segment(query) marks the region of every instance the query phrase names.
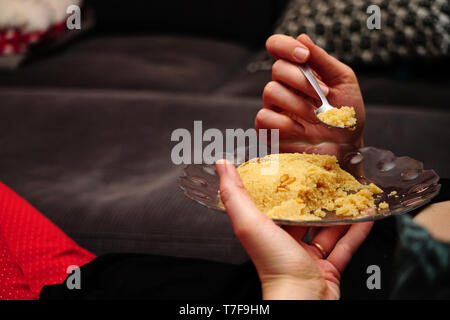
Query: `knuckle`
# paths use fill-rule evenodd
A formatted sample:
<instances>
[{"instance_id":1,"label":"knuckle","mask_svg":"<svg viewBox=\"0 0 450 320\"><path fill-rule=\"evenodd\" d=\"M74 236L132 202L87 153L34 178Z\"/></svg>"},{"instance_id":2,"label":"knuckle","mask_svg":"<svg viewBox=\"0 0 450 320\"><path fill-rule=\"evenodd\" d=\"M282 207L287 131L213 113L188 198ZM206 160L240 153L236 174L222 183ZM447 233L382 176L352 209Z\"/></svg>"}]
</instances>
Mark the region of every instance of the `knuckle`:
<instances>
[{"instance_id":1,"label":"knuckle","mask_svg":"<svg viewBox=\"0 0 450 320\"><path fill-rule=\"evenodd\" d=\"M269 223L274 223L266 216L262 212L258 215L253 215L241 218L239 224L233 226L234 232L236 236L241 242L245 242L251 239L255 239L255 238L259 237L259 230L269 229L266 224Z\"/></svg>"},{"instance_id":2,"label":"knuckle","mask_svg":"<svg viewBox=\"0 0 450 320\"><path fill-rule=\"evenodd\" d=\"M233 195L240 194L238 193L246 192L245 186L243 185L242 181L238 180L239 181L226 181L225 183L221 183L220 188L220 195L221 199L224 204L232 199Z\"/></svg>"},{"instance_id":3,"label":"knuckle","mask_svg":"<svg viewBox=\"0 0 450 320\"><path fill-rule=\"evenodd\" d=\"M272 99L275 93L276 89L277 85L278 86L277 82L273 81L271 81L267 83L263 91L263 99L264 101Z\"/></svg>"},{"instance_id":4,"label":"knuckle","mask_svg":"<svg viewBox=\"0 0 450 320\"><path fill-rule=\"evenodd\" d=\"M265 117L265 113L266 111L263 107L261 110L260 109L256 115L255 119L256 123L258 123L260 125L264 123Z\"/></svg>"},{"instance_id":5,"label":"knuckle","mask_svg":"<svg viewBox=\"0 0 450 320\"><path fill-rule=\"evenodd\" d=\"M347 66L346 66L343 77L344 76L347 79L351 81L356 81L357 78L355 73L353 69L351 67Z\"/></svg>"},{"instance_id":6,"label":"knuckle","mask_svg":"<svg viewBox=\"0 0 450 320\"><path fill-rule=\"evenodd\" d=\"M252 233L252 231L251 224L244 221L241 221L243 222L236 226L234 226L234 232L236 237L240 240L245 242L245 240L251 237Z\"/></svg>"},{"instance_id":7,"label":"knuckle","mask_svg":"<svg viewBox=\"0 0 450 320\"><path fill-rule=\"evenodd\" d=\"M241 193L246 193L247 191L241 179L240 179L236 181L236 187L238 192Z\"/></svg>"},{"instance_id":8,"label":"knuckle","mask_svg":"<svg viewBox=\"0 0 450 320\"><path fill-rule=\"evenodd\" d=\"M220 197L223 203L225 204L230 201L231 197L231 193L229 188L225 186L221 186L220 191Z\"/></svg>"},{"instance_id":9,"label":"knuckle","mask_svg":"<svg viewBox=\"0 0 450 320\"><path fill-rule=\"evenodd\" d=\"M275 79L279 79L282 74L284 67L285 62L281 59L278 60L273 63L272 68L272 78Z\"/></svg>"},{"instance_id":10,"label":"knuckle","mask_svg":"<svg viewBox=\"0 0 450 320\"><path fill-rule=\"evenodd\" d=\"M276 45L278 41L279 35L276 34L272 35L266 40L266 47L269 51L270 50L277 46Z\"/></svg>"}]
</instances>

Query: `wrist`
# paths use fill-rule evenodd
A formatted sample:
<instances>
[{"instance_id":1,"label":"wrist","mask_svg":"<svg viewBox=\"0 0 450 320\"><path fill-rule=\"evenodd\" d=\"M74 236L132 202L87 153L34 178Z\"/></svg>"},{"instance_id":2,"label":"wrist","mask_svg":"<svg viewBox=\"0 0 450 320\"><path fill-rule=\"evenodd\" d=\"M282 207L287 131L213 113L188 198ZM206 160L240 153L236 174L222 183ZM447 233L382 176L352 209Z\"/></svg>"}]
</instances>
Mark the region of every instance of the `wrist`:
<instances>
[{"instance_id":1,"label":"wrist","mask_svg":"<svg viewBox=\"0 0 450 320\"><path fill-rule=\"evenodd\" d=\"M262 286L263 300L321 300L336 299L336 295L329 292L327 284L325 283L323 279L306 280L302 281L294 279L285 279L267 283L263 283Z\"/></svg>"}]
</instances>

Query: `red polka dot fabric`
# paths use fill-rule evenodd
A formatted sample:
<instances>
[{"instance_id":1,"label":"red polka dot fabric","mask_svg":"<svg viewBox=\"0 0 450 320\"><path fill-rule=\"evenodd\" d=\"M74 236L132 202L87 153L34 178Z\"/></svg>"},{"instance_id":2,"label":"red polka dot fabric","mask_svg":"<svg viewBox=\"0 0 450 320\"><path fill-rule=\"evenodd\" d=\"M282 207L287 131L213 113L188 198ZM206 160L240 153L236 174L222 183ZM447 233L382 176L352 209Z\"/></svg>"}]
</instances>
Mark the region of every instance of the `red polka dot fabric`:
<instances>
[{"instance_id":1,"label":"red polka dot fabric","mask_svg":"<svg viewBox=\"0 0 450 320\"><path fill-rule=\"evenodd\" d=\"M11 55L23 53L27 52L31 46L39 42L53 39L60 35L63 32L66 25L66 21L64 20L45 31L41 31L25 32L21 30L17 29L6 29L0 30L0 55Z\"/></svg>"},{"instance_id":2,"label":"red polka dot fabric","mask_svg":"<svg viewBox=\"0 0 450 320\"><path fill-rule=\"evenodd\" d=\"M55 225L27 202L6 186L0 182L0 300L38 299L42 286L62 283L68 275L68 267L73 266L81 266L96 258L93 254L79 246Z\"/></svg>"}]
</instances>

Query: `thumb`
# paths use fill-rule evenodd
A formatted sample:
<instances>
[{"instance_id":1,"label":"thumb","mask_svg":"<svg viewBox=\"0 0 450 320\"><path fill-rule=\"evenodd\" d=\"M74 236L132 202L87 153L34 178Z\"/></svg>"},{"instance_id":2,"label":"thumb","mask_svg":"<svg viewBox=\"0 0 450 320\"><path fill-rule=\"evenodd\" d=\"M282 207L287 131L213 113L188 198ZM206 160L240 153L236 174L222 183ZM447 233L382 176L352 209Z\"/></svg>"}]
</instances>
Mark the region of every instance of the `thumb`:
<instances>
[{"instance_id":1,"label":"thumb","mask_svg":"<svg viewBox=\"0 0 450 320\"><path fill-rule=\"evenodd\" d=\"M302 34L296 39L308 48L310 52L310 57L308 61L310 65L318 74L325 83L332 85L335 81L339 80L341 82L347 79L354 81L356 77L352 69L348 66L332 56L328 54L325 50L314 44L314 43L306 34Z\"/></svg>"},{"instance_id":2,"label":"thumb","mask_svg":"<svg viewBox=\"0 0 450 320\"><path fill-rule=\"evenodd\" d=\"M241 243L253 262L258 272L261 281L265 281L266 275L280 275L289 276L293 274L297 274L297 270L303 266L307 265L311 262L308 253L290 235L280 228L268 217L260 211L252 201L245 189L238 173L232 164L224 159L217 162L216 165L220 180L220 195L232 223L235 235ZM292 261L295 261L295 273L288 267L293 265Z\"/></svg>"},{"instance_id":3,"label":"thumb","mask_svg":"<svg viewBox=\"0 0 450 320\"><path fill-rule=\"evenodd\" d=\"M250 198L234 165L225 159L217 161L216 167L220 180L220 196L232 223L235 231L243 229L253 225L265 222L268 218L261 212L259 210Z\"/></svg>"}]
</instances>

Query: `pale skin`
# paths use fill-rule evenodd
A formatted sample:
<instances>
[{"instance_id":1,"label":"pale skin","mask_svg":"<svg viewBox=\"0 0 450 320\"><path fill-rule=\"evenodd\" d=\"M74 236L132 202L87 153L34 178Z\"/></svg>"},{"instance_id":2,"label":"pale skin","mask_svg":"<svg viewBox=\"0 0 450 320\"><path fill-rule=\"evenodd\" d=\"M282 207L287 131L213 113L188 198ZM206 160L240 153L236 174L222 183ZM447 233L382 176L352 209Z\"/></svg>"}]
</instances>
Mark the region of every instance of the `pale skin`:
<instances>
[{"instance_id":1,"label":"pale skin","mask_svg":"<svg viewBox=\"0 0 450 320\"><path fill-rule=\"evenodd\" d=\"M424 209L418 214L414 217L414 221L420 225L424 228L436 239L443 242L450 242L450 201L445 201L443 202L439 202L428 206Z\"/></svg>"},{"instance_id":2,"label":"pale skin","mask_svg":"<svg viewBox=\"0 0 450 320\"><path fill-rule=\"evenodd\" d=\"M262 287L263 299L338 299L340 295L340 276L353 255L372 229L373 222L355 224L351 226L340 226L319 229L312 240L319 243L327 253L326 257L314 246L301 241L309 228L303 227L287 227L281 228L259 210L249 197L233 164L221 159L216 166L220 179L220 195L233 226L234 232L255 265Z\"/></svg>"},{"instance_id":3,"label":"pale skin","mask_svg":"<svg viewBox=\"0 0 450 320\"><path fill-rule=\"evenodd\" d=\"M356 76L351 68L329 55L326 51L314 44L307 35L303 34L296 39L283 35L273 35L267 40L266 45L268 51L276 60L272 68L272 81L267 84L263 92L263 107L258 113L255 120L255 129L280 129L280 152L303 152L335 155L339 160L344 153L363 146L362 135L365 119L364 103ZM320 123L314 114L314 110L320 103L318 97L303 74L295 64L308 62L318 78L322 88L330 104L337 107L346 106L353 106L356 112L357 123L355 131L330 128ZM296 54L299 50L304 52L303 58L298 58Z\"/></svg>"},{"instance_id":4,"label":"pale skin","mask_svg":"<svg viewBox=\"0 0 450 320\"><path fill-rule=\"evenodd\" d=\"M273 80L265 87L263 96L264 106L258 113L255 122L256 128L279 129L283 143L280 147L281 152L304 152L336 155L338 159L348 150L363 146L362 133L365 119L364 104L356 77L352 69L330 56L322 49L317 46L304 34L296 39L282 35L274 35L267 40L267 49L276 60L273 69ZM235 234L249 255L255 266L260 279L264 299L340 299L340 276L358 248L370 232L374 222L359 223L351 225L331 227L312 230L312 240L323 247L324 253L313 245L302 241L309 228L303 227L280 227L260 211L252 201L245 189L239 175L234 166L226 160L219 160L216 166L220 181L220 195L233 226ZM358 122L355 130L330 129L318 123L313 114L317 98L301 72L294 64L308 61L318 77L331 104L336 106L352 105L355 109ZM448 217L435 212L450 211L450 201L440 205L429 208L424 215L419 214L416 220L441 239L450 239L447 229L441 228L437 231L436 226L450 223Z\"/></svg>"},{"instance_id":5,"label":"pale skin","mask_svg":"<svg viewBox=\"0 0 450 320\"><path fill-rule=\"evenodd\" d=\"M296 39L282 35L273 35L267 41L266 46L268 51L276 60L273 66L273 80L266 85L263 95L264 106L256 116L255 125L256 129L279 129L282 142L280 152L303 152L335 155L339 158L347 150L362 147L362 133L365 117L363 100L356 77L352 69L337 60L318 47L304 34ZM220 192L222 200L232 222L235 234L246 250L255 265L261 282L264 299L338 299L340 295L340 275L354 253L370 232L373 223L361 223L351 226L340 226L315 230L313 240L322 246L327 257L316 247L301 240L309 229L304 227L289 227L281 228L261 212L250 199L234 166L226 161L222 161L216 165L220 179ZM356 130L331 129L319 123L313 112L318 98L304 76L295 64L307 61L313 69L330 103L336 106L350 105L355 108L357 120Z\"/></svg>"},{"instance_id":6,"label":"pale skin","mask_svg":"<svg viewBox=\"0 0 450 320\"><path fill-rule=\"evenodd\" d=\"M322 228L313 233L313 240L321 245L327 254L325 258L316 247L301 240L309 229L305 227L279 227L269 218L260 211L252 201L245 189L238 173L233 164L221 159L216 165L220 180L220 192L222 200L232 223L235 234L249 255L255 266L261 282L263 298L271 300L280 299L286 300L339 299L340 295L340 276L354 254L370 232L374 222L360 223L349 226L342 226ZM445 242L450 242L450 201L445 201L428 206L417 215L414 220L425 228L436 239Z\"/></svg>"}]
</instances>

